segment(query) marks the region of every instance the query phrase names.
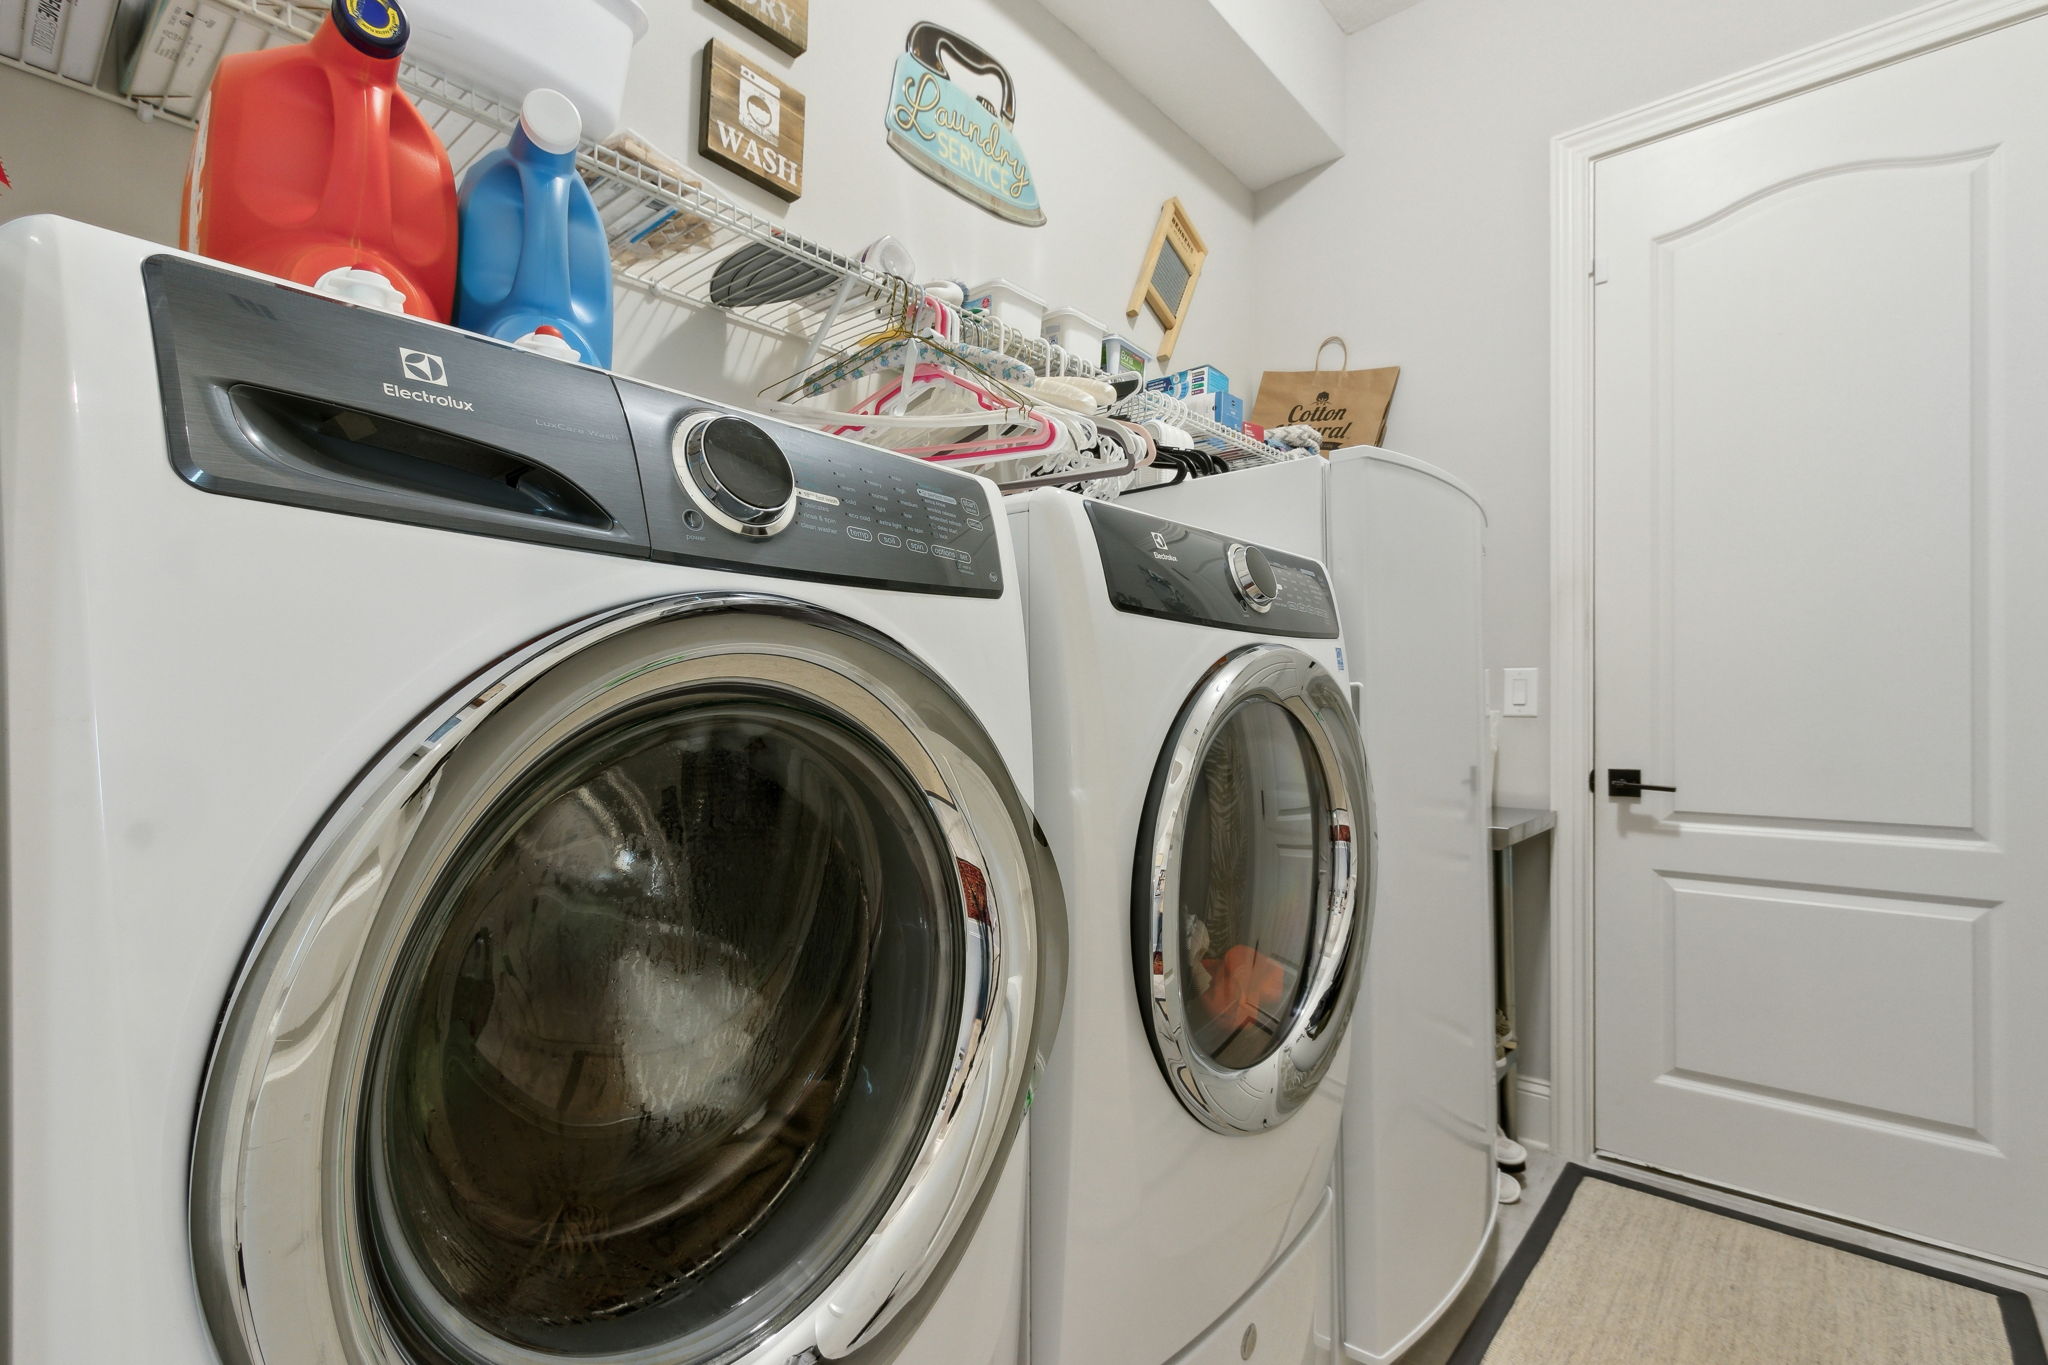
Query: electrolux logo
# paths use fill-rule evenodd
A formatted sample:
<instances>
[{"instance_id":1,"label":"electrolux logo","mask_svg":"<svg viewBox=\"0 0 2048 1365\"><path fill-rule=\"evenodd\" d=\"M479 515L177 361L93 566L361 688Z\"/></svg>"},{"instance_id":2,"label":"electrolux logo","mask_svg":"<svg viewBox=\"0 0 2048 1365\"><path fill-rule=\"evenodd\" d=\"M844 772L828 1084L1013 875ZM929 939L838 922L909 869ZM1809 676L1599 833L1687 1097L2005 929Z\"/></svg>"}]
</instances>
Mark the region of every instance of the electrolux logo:
<instances>
[{"instance_id":1,"label":"electrolux logo","mask_svg":"<svg viewBox=\"0 0 2048 1365\"><path fill-rule=\"evenodd\" d=\"M432 353L400 347L399 352L403 374L409 379L446 388L449 383L443 357ZM403 387L386 381L381 388L387 396L464 411L474 411L473 403L445 394Z\"/></svg>"},{"instance_id":2,"label":"electrolux logo","mask_svg":"<svg viewBox=\"0 0 2048 1365\"><path fill-rule=\"evenodd\" d=\"M447 383L445 364L439 355L400 347L401 364L406 378L446 387Z\"/></svg>"},{"instance_id":3,"label":"electrolux logo","mask_svg":"<svg viewBox=\"0 0 2048 1365\"><path fill-rule=\"evenodd\" d=\"M1155 547L1152 553L1152 557L1158 560L1173 562L1178 562L1178 557L1165 551L1168 543L1166 535L1158 530L1151 533L1151 539Z\"/></svg>"}]
</instances>

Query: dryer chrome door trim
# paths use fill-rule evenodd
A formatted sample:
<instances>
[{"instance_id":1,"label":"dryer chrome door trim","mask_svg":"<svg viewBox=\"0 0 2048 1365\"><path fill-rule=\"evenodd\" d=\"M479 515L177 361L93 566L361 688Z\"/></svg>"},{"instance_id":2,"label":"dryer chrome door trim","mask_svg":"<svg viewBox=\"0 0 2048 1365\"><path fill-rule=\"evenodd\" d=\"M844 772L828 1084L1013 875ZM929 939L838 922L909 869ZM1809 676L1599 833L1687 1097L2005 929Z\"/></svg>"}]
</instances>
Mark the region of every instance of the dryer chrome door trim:
<instances>
[{"instance_id":1,"label":"dryer chrome door trim","mask_svg":"<svg viewBox=\"0 0 2048 1365\"><path fill-rule=\"evenodd\" d=\"M1137 864L1134 945L1141 1007L1159 1064L1184 1107L1209 1128L1224 1134L1258 1133L1283 1122L1297 1110L1333 1062L1362 978L1373 895L1374 837L1369 779L1359 732L1344 690L1326 669L1298 648L1263 643L1238 650L1220 661L1190 695L1169 737L1148 796ZM1330 809L1322 838L1327 854L1312 931L1313 957L1297 1004L1279 1043L1263 1059L1241 1070L1220 1066L1195 1040L1180 976L1187 968L1181 921L1181 866L1191 799L1208 747L1241 703L1260 698L1284 708L1310 742Z\"/></svg>"},{"instance_id":2,"label":"dryer chrome door trim","mask_svg":"<svg viewBox=\"0 0 2048 1365\"><path fill-rule=\"evenodd\" d=\"M849 718L916 781L955 864L964 953L958 1024L943 1093L904 1181L859 1249L818 1295L728 1359L748 1365L842 1357L930 1306L919 1292L973 1228L1013 1140L1060 1014L1066 946L1063 902L1050 854L992 742L961 699L899 645L874 631L796 601L753 594L707 594L646 602L567 627L502 663L434 709L370 769L326 823L268 911L232 995L202 1093L192 1164L193 1243L199 1291L218 1347L230 1365L388 1365L413 1359L396 1336L368 1265L357 1174L370 1036L408 933L446 861L496 794L556 743L607 716L713 681L783 689ZM636 666L577 675L575 661L636 631L655 649ZM481 1334L460 1344L488 1365L560 1365L564 1360ZM654 1348L603 1358L640 1365L695 1365L695 1356Z\"/></svg>"}]
</instances>

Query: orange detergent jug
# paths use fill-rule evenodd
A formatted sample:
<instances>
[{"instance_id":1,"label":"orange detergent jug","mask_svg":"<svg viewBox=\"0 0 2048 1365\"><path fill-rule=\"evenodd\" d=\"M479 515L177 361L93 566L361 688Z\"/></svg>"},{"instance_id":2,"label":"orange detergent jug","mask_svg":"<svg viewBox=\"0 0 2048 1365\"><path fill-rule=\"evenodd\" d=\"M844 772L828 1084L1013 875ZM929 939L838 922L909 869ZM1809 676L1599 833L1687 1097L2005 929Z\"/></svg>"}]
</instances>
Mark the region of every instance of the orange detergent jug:
<instances>
[{"instance_id":1,"label":"orange detergent jug","mask_svg":"<svg viewBox=\"0 0 2048 1365\"><path fill-rule=\"evenodd\" d=\"M236 54L220 61L209 90L187 182L180 242L189 251L336 293L359 302L446 322L452 313L460 217L451 165L442 143L395 81L409 25L395 0L334 0L329 15L304 45Z\"/></svg>"}]
</instances>

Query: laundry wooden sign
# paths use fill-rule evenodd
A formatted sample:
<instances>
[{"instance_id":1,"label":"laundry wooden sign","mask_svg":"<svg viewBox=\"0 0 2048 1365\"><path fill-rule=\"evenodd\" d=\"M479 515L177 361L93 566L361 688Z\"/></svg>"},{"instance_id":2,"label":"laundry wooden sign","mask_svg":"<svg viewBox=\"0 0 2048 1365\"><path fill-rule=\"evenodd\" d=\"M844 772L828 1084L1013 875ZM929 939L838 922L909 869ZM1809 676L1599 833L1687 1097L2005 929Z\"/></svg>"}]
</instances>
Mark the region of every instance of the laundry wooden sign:
<instances>
[{"instance_id":1,"label":"laundry wooden sign","mask_svg":"<svg viewBox=\"0 0 2048 1365\"><path fill-rule=\"evenodd\" d=\"M807 48L809 0L709 0L713 7L732 16L778 47L793 56L802 54Z\"/></svg>"},{"instance_id":2,"label":"laundry wooden sign","mask_svg":"<svg viewBox=\"0 0 2048 1365\"><path fill-rule=\"evenodd\" d=\"M1029 168L1015 135L1015 87L1005 67L973 42L937 25L922 21L909 31L906 52L897 59L885 125L890 145L919 171L1001 217L1030 227L1046 221ZM995 78L1001 103L970 92L953 75L948 59L965 71Z\"/></svg>"},{"instance_id":3,"label":"laundry wooden sign","mask_svg":"<svg viewBox=\"0 0 2048 1365\"><path fill-rule=\"evenodd\" d=\"M707 157L764 186L782 198L793 201L802 195L805 98L779 78L766 75L737 51L714 39L705 48L702 86L700 151Z\"/></svg>"}]
</instances>

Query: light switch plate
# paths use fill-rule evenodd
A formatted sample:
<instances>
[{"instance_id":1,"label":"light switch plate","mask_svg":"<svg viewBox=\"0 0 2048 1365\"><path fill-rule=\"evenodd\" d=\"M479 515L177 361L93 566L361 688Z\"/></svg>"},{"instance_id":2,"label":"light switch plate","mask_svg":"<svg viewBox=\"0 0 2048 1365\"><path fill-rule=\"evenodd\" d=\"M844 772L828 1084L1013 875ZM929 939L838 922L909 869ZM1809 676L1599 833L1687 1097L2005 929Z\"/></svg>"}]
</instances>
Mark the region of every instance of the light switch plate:
<instances>
[{"instance_id":1,"label":"light switch plate","mask_svg":"<svg viewBox=\"0 0 2048 1365\"><path fill-rule=\"evenodd\" d=\"M1507 717L1535 717L1540 715L1539 668L1503 668L1502 701L1502 714Z\"/></svg>"}]
</instances>

